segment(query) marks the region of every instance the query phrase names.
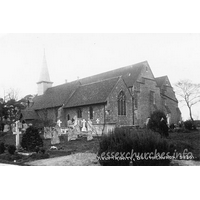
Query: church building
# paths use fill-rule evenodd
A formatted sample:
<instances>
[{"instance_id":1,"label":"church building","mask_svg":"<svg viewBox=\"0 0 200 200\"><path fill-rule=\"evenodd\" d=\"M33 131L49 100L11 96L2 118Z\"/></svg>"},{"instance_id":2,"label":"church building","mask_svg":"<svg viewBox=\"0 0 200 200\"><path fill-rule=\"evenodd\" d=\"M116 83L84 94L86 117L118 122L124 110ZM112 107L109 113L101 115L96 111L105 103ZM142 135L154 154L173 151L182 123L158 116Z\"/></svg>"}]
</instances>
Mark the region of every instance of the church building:
<instances>
[{"instance_id":1,"label":"church building","mask_svg":"<svg viewBox=\"0 0 200 200\"><path fill-rule=\"evenodd\" d=\"M49 119L55 122L60 118L62 122L61 127L67 127L67 122L76 116L81 124L82 119L86 121L91 120L94 127L95 126L99 133L107 132L115 127L122 126L134 126L143 127L148 117L156 110L160 110L164 111L168 119L169 124L173 123L177 124L181 117L181 113L178 107L178 102L169 80L167 76L155 78L147 61L117 69L74 81L65 83L64 84L52 87L53 82L51 82L48 70L46 59L44 54L42 69L39 80L37 83L38 89L38 93L33 100L33 104L27 110L28 116L33 116L33 119ZM58 116L61 109L62 113L61 116ZM26 120L26 115L24 115L24 119Z\"/></svg>"}]
</instances>

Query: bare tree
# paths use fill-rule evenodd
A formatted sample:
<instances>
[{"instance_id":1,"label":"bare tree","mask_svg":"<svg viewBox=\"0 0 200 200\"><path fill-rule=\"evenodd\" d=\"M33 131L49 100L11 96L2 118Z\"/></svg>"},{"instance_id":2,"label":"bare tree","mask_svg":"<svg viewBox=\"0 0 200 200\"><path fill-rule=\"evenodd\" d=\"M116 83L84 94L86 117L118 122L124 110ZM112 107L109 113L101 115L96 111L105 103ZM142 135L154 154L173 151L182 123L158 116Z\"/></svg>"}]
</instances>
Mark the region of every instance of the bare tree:
<instances>
[{"instance_id":1,"label":"bare tree","mask_svg":"<svg viewBox=\"0 0 200 200\"><path fill-rule=\"evenodd\" d=\"M200 102L200 84L196 84L189 80L181 80L175 84L175 90L177 95L181 98L180 102L184 102L184 104L188 107L189 111L189 114L192 121L193 121L192 112L192 106Z\"/></svg>"},{"instance_id":2,"label":"bare tree","mask_svg":"<svg viewBox=\"0 0 200 200\"><path fill-rule=\"evenodd\" d=\"M12 99L16 100L17 102L18 98L19 90L14 88L10 88L7 92L5 92L4 100L7 101L11 100Z\"/></svg>"}]
</instances>

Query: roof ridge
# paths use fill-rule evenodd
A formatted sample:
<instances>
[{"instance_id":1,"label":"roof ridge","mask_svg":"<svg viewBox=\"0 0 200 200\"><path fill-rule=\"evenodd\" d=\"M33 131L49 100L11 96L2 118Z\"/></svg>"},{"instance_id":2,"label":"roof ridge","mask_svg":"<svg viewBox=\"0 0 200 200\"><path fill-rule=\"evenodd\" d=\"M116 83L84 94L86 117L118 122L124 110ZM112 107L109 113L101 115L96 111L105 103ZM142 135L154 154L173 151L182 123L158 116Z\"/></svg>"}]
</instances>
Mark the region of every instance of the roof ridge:
<instances>
[{"instance_id":1,"label":"roof ridge","mask_svg":"<svg viewBox=\"0 0 200 200\"><path fill-rule=\"evenodd\" d=\"M167 77L169 76L166 75L158 77L155 77L155 79Z\"/></svg>"},{"instance_id":2,"label":"roof ridge","mask_svg":"<svg viewBox=\"0 0 200 200\"><path fill-rule=\"evenodd\" d=\"M113 77L105 79L98 81L84 84L81 84L80 87L83 86L92 85L90 84L98 83L106 81L113 79L117 79L117 80L121 77L123 76L115 76L117 77Z\"/></svg>"}]
</instances>

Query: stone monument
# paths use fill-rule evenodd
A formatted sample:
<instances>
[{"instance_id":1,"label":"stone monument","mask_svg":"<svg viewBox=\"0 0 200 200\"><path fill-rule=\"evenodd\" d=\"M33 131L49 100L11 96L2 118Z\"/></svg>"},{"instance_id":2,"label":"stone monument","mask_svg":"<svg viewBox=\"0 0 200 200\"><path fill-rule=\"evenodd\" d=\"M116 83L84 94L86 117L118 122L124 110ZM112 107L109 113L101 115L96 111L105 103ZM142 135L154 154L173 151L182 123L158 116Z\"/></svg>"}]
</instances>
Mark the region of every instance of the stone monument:
<instances>
[{"instance_id":1,"label":"stone monument","mask_svg":"<svg viewBox=\"0 0 200 200\"><path fill-rule=\"evenodd\" d=\"M15 127L15 132L12 133L15 135L16 135L16 148L17 150L20 146L20 137L21 131L20 133L19 128L20 126L21 128L20 123L21 122L17 121L14 123L16 124Z\"/></svg>"}]
</instances>

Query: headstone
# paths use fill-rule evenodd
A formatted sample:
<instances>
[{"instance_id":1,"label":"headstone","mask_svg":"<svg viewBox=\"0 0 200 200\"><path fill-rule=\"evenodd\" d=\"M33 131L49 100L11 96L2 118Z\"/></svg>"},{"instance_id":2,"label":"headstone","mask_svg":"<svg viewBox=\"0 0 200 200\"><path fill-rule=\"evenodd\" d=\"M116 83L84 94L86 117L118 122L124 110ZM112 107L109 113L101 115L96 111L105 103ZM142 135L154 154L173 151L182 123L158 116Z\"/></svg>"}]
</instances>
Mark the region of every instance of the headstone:
<instances>
[{"instance_id":1,"label":"headstone","mask_svg":"<svg viewBox=\"0 0 200 200\"><path fill-rule=\"evenodd\" d=\"M93 134L97 134L96 128L92 125L92 121L90 120L89 119L87 124L88 132L91 132Z\"/></svg>"},{"instance_id":2,"label":"headstone","mask_svg":"<svg viewBox=\"0 0 200 200\"><path fill-rule=\"evenodd\" d=\"M60 141L57 130L55 128L53 131L51 142L52 145L57 144L61 143L60 142Z\"/></svg>"},{"instance_id":3,"label":"headstone","mask_svg":"<svg viewBox=\"0 0 200 200\"><path fill-rule=\"evenodd\" d=\"M68 130L68 128L61 128L61 133L63 134L67 134Z\"/></svg>"},{"instance_id":4,"label":"headstone","mask_svg":"<svg viewBox=\"0 0 200 200\"><path fill-rule=\"evenodd\" d=\"M62 120L61 122L60 118L57 122L57 124L60 128L61 126Z\"/></svg>"},{"instance_id":5,"label":"headstone","mask_svg":"<svg viewBox=\"0 0 200 200\"><path fill-rule=\"evenodd\" d=\"M27 127L28 129L28 124L24 123L23 126L22 130L25 131L26 131Z\"/></svg>"},{"instance_id":6,"label":"headstone","mask_svg":"<svg viewBox=\"0 0 200 200\"><path fill-rule=\"evenodd\" d=\"M92 132L90 131L89 130L87 137L87 141L93 140Z\"/></svg>"},{"instance_id":7,"label":"headstone","mask_svg":"<svg viewBox=\"0 0 200 200\"><path fill-rule=\"evenodd\" d=\"M149 117L148 117L145 123L146 128L149 129L150 119Z\"/></svg>"},{"instance_id":8,"label":"headstone","mask_svg":"<svg viewBox=\"0 0 200 200\"><path fill-rule=\"evenodd\" d=\"M55 146L51 146L50 149L51 150L57 150L59 149Z\"/></svg>"},{"instance_id":9,"label":"headstone","mask_svg":"<svg viewBox=\"0 0 200 200\"><path fill-rule=\"evenodd\" d=\"M85 126L86 122L86 120L84 119L82 120L83 126L81 131L83 132L87 132L87 130Z\"/></svg>"},{"instance_id":10,"label":"headstone","mask_svg":"<svg viewBox=\"0 0 200 200\"><path fill-rule=\"evenodd\" d=\"M98 125L100 121L97 117L97 120L96 121Z\"/></svg>"},{"instance_id":11,"label":"headstone","mask_svg":"<svg viewBox=\"0 0 200 200\"><path fill-rule=\"evenodd\" d=\"M67 125L69 128L72 124L73 126L73 122L70 120L67 121Z\"/></svg>"},{"instance_id":12,"label":"headstone","mask_svg":"<svg viewBox=\"0 0 200 200\"><path fill-rule=\"evenodd\" d=\"M51 139L52 137L52 132L51 127L44 127L44 138L47 139Z\"/></svg>"},{"instance_id":13,"label":"headstone","mask_svg":"<svg viewBox=\"0 0 200 200\"><path fill-rule=\"evenodd\" d=\"M57 124L55 128L58 134L58 136L61 136L62 132L61 133L61 129Z\"/></svg>"},{"instance_id":14,"label":"headstone","mask_svg":"<svg viewBox=\"0 0 200 200\"><path fill-rule=\"evenodd\" d=\"M169 112L166 117L167 119L167 125L170 126L171 122L171 114Z\"/></svg>"},{"instance_id":15,"label":"headstone","mask_svg":"<svg viewBox=\"0 0 200 200\"><path fill-rule=\"evenodd\" d=\"M20 138L19 137L21 136L18 136L22 133L19 131L19 127L20 123L21 122L17 121L14 123L16 124L15 128L15 132L12 133L16 135L16 148L18 149L20 146Z\"/></svg>"},{"instance_id":16,"label":"headstone","mask_svg":"<svg viewBox=\"0 0 200 200\"><path fill-rule=\"evenodd\" d=\"M3 132L8 132L10 129L9 125L7 123L6 125L5 123Z\"/></svg>"},{"instance_id":17,"label":"headstone","mask_svg":"<svg viewBox=\"0 0 200 200\"><path fill-rule=\"evenodd\" d=\"M78 136L73 129L69 129L68 134L68 141L75 140L79 137Z\"/></svg>"}]
</instances>

